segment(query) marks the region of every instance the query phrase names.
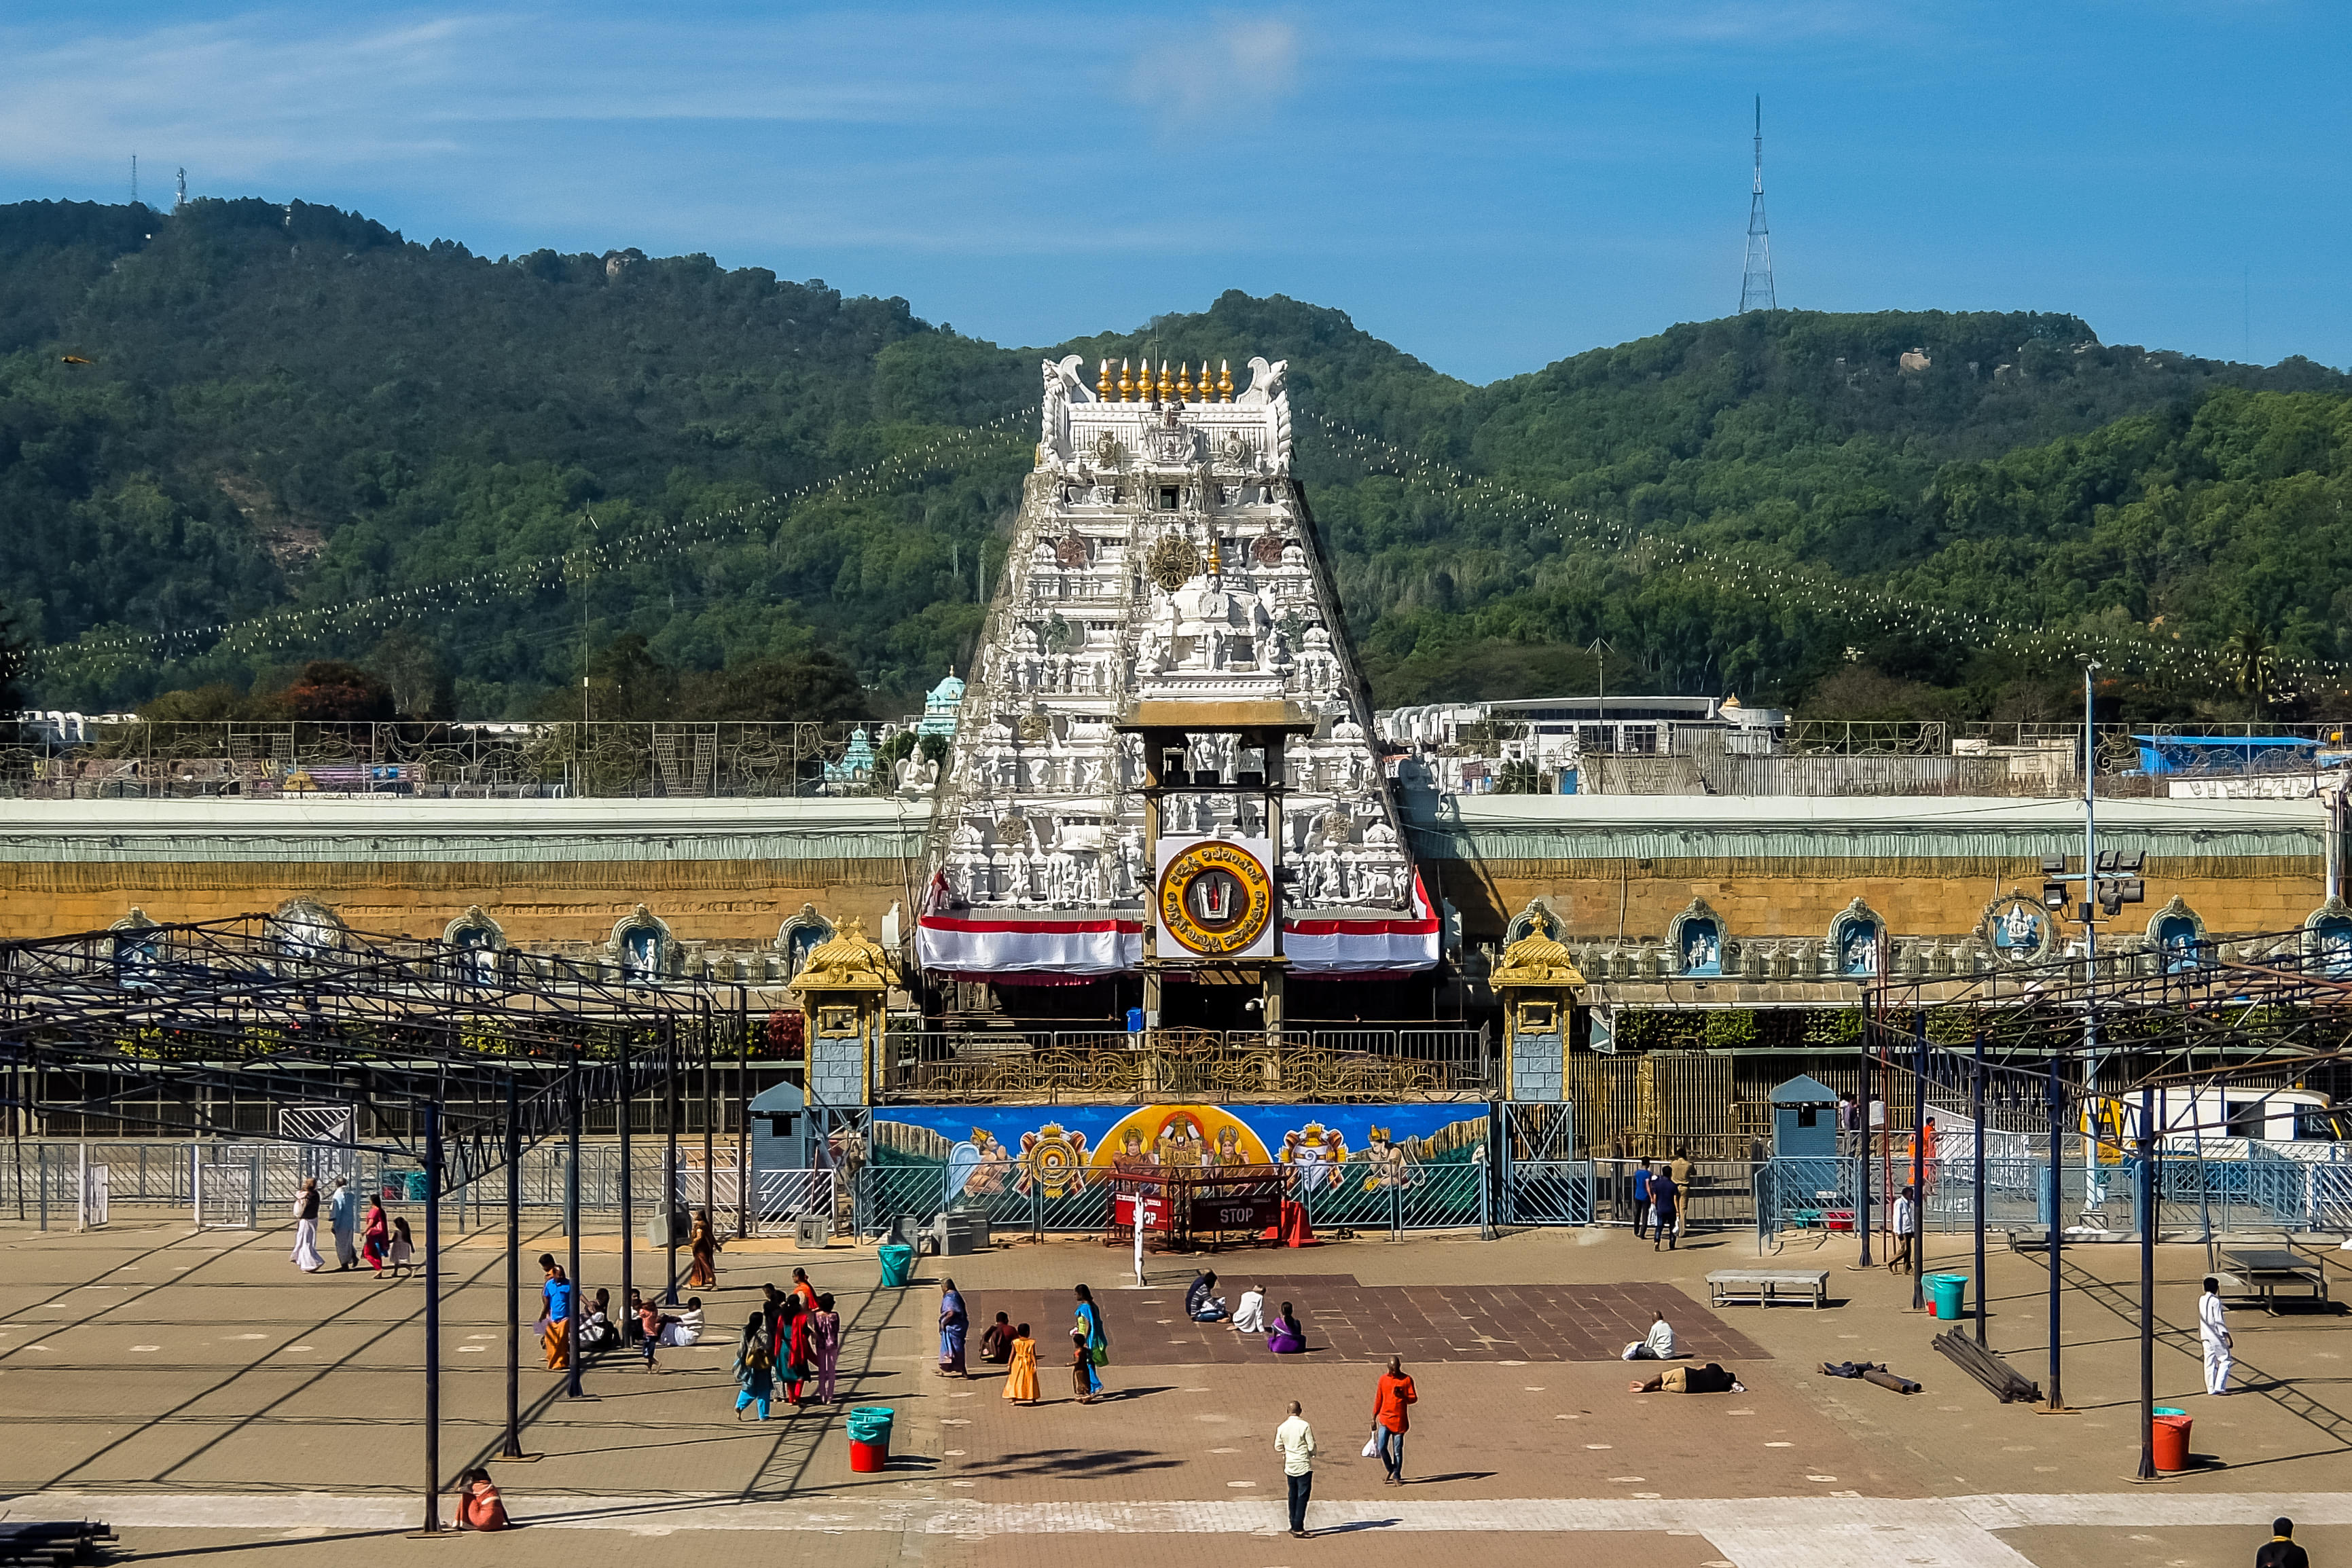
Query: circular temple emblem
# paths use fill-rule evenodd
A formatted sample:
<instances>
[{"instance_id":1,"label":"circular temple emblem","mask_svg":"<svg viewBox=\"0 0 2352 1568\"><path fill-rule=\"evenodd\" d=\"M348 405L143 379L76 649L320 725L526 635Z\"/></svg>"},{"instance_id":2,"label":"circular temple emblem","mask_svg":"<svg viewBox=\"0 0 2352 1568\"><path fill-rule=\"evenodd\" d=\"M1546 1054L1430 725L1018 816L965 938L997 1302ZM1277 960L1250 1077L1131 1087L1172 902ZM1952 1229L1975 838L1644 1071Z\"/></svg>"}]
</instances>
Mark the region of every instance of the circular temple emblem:
<instances>
[{"instance_id":1,"label":"circular temple emblem","mask_svg":"<svg viewBox=\"0 0 2352 1568\"><path fill-rule=\"evenodd\" d=\"M1158 886L1161 927L1190 952L1209 956L1229 956L1250 948L1264 934L1273 913L1272 883L1263 862L1249 851L1225 841L1205 841L1181 852L1169 862Z\"/></svg>"}]
</instances>

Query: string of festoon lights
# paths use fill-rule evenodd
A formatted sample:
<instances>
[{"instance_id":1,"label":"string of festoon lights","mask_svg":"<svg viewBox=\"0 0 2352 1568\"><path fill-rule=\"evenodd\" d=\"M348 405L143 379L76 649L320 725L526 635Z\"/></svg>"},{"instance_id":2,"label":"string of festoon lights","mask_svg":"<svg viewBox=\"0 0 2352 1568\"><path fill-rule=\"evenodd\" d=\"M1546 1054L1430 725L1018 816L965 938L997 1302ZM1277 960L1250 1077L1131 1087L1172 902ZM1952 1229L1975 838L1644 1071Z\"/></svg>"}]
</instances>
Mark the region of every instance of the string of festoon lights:
<instances>
[{"instance_id":1,"label":"string of festoon lights","mask_svg":"<svg viewBox=\"0 0 2352 1568\"><path fill-rule=\"evenodd\" d=\"M2095 658L2106 666L2210 685L2227 682L2232 674L2213 650L2159 636L2023 624L1740 556L1731 560L1711 557L1688 542L1645 532L1616 516L1559 506L1494 476L1479 475L1404 448L1326 415L1304 413L1297 417L1318 429L1336 453L1372 470L1414 476L1433 487L1473 491L1481 508L1536 530L1549 529L1563 544L1594 540L1768 604L1782 604L1892 632L1936 632L1970 645L2074 660ZM2342 683L2352 667L2326 661L2273 656L2272 667L2303 684Z\"/></svg>"},{"instance_id":2,"label":"string of festoon lights","mask_svg":"<svg viewBox=\"0 0 2352 1568\"><path fill-rule=\"evenodd\" d=\"M831 478L625 536L592 538L571 550L496 566L474 573L359 598L305 605L237 620L144 632L93 637L30 651L27 660L49 675L108 655L144 653L165 660L207 653L257 653L311 644L330 630L343 637L398 626L420 612L484 605L540 591L585 582L622 568L672 559L689 548L736 539L768 528L804 504L837 502L887 490L916 472L1037 415L1034 402L973 426L956 429Z\"/></svg>"}]
</instances>

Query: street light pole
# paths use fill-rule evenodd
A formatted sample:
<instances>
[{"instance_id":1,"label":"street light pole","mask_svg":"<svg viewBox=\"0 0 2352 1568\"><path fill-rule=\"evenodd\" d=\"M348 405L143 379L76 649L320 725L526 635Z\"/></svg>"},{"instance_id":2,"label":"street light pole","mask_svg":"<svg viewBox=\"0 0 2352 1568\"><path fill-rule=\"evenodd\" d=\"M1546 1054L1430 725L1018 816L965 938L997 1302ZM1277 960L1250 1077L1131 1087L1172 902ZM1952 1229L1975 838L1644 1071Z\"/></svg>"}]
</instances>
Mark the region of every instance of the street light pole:
<instances>
[{"instance_id":1,"label":"street light pole","mask_svg":"<svg viewBox=\"0 0 2352 1568\"><path fill-rule=\"evenodd\" d=\"M2137 1479L2148 1481L2158 1478L2153 1454L2154 1385L2154 1311L2157 1213L2155 1169L2155 1129L2156 1092L2152 1086L2142 1087L2138 1149L2140 1163L2138 1201L2140 1238L2140 1426L2142 1440Z\"/></svg>"}]
</instances>

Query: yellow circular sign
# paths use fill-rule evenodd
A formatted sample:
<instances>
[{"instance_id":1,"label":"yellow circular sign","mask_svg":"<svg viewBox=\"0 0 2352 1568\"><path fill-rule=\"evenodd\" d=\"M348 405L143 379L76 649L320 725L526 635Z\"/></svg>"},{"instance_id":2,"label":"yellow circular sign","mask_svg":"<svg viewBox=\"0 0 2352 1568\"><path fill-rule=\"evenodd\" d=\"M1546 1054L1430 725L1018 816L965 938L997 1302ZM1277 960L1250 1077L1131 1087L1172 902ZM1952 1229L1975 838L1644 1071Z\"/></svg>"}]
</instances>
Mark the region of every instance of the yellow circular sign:
<instances>
[{"instance_id":1,"label":"yellow circular sign","mask_svg":"<svg viewBox=\"0 0 2352 1568\"><path fill-rule=\"evenodd\" d=\"M1248 949L1265 935L1273 909L1272 881L1263 862L1248 850L1225 841L1203 841L1178 853L1169 862L1160 878L1158 894L1161 928L1190 952L1209 956L1229 956Z\"/></svg>"}]
</instances>

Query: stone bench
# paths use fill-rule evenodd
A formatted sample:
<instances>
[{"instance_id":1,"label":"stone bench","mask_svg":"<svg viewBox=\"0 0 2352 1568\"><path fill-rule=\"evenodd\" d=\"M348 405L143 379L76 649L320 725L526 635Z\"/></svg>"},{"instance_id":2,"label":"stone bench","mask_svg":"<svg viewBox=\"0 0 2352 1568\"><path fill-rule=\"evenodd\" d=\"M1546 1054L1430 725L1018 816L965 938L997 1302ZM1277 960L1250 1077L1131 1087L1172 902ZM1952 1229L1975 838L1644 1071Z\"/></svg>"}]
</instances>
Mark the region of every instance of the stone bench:
<instances>
[{"instance_id":1,"label":"stone bench","mask_svg":"<svg viewBox=\"0 0 2352 1568\"><path fill-rule=\"evenodd\" d=\"M1776 1299L1806 1295L1816 1309L1826 1304L1828 1270L1724 1270L1706 1274L1711 1306L1718 1308L1737 1301L1753 1300L1759 1306L1769 1306Z\"/></svg>"}]
</instances>

